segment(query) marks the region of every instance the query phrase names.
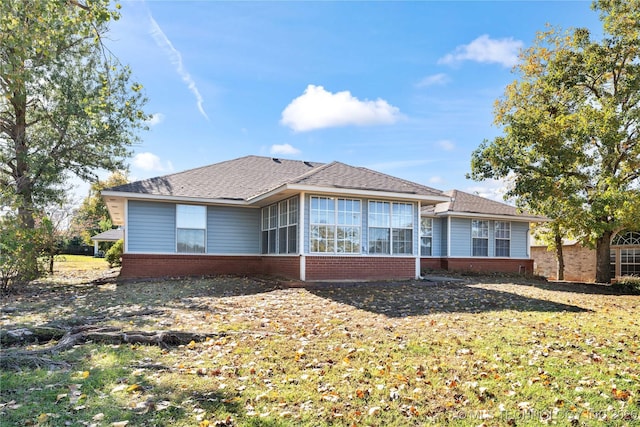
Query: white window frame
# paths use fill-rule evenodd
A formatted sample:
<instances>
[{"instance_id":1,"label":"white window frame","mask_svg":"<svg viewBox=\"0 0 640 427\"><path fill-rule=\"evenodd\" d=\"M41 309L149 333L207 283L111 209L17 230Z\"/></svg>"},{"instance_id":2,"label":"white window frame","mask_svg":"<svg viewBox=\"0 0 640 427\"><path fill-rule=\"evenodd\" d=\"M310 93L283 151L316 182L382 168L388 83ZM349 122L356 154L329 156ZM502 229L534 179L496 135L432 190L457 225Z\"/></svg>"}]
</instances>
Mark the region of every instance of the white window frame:
<instances>
[{"instance_id":1,"label":"white window frame","mask_svg":"<svg viewBox=\"0 0 640 427\"><path fill-rule=\"evenodd\" d=\"M198 254L207 253L207 207L203 205L196 205L176 204L176 229L175 233L176 239L176 253L193 254ZM203 231L202 251L192 251L180 250L180 231ZM202 224L189 224L186 215L193 215L193 212L188 213L189 210L194 211L197 207L197 210L202 210L201 214L204 215L199 220Z\"/></svg>"},{"instance_id":2,"label":"white window frame","mask_svg":"<svg viewBox=\"0 0 640 427\"><path fill-rule=\"evenodd\" d=\"M368 207L369 253L379 255L414 255L414 240L413 231L415 227L415 204L408 202L395 202L375 200L369 200ZM387 244L383 246L384 251L372 251L371 238L373 229L374 231L387 230L388 239ZM409 251L397 251L401 244L398 238L399 231L409 232L410 241L404 241L404 247L409 249ZM383 211L382 214L373 206L388 206L388 217L386 219L387 213ZM410 214L411 219L409 227L402 223L403 217L409 217ZM401 207L409 207L410 211L409 215L404 215L401 211ZM384 219L381 224L379 219Z\"/></svg>"},{"instance_id":3,"label":"white window frame","mask_svg":"<svg viewBox=\"0 0 640 427\"><path fill-rule=\"evenodd\" d=\"M420 255L423 257L428 257L433 256L433 218L427 217L420 217ZM428 247L430 253L427 254L423 253L423 248L425 248ZM428 238L429 245L424 244L427 240Z\"/></svg>"},{"instance_id":4,"label":"white window frame","mask_svg":"<svg viewBox=\"0 0 640 427\"><path fill-rule=\"evenodd\" d=\"M320 254L362 254L362 200L350 198L319 196L310 196L309 241L309 252ZM346 204L351 204L352 210L346 210ZM318 236L325 234L326 238L314 237L317 233ZM327 206L321 209L313 205L322 205ZM356 204L359 209L352 209ZM345 209L341 209L341 205L345 205ZM325 205L320 201L326 201Z\"/></svg>"},{"instance_id":5,"label":"white window frame","mask_svg":"<svg viewBox=\"0 0 640 427\"><path fill-rule=\"evenodd\" d=\"M510 257L511 251L511 221L494 221L494 230L495 240L494 253L496 257ZM508 244L508 254L504 255L505 254L498 254L498 241L507 242ZM498 224L506 224L506 229L501 231L507 232L499 235L498 230Z\"/></svg>"},{"instance_id":6,"label":"white window frame","mask_svg":"<svg viewBox=\"0 0 640 427\"><path fill-rule=\"evenodd\" d=\"M471 253L473 257L489 257L489 220L482 220L472 219L471 226ZM474 244L476 240L483 240L486 245L486 254L476 254L476 245ZM481 226L477 226L477 224L482 224Z\"/></svg>"}]
</instances>

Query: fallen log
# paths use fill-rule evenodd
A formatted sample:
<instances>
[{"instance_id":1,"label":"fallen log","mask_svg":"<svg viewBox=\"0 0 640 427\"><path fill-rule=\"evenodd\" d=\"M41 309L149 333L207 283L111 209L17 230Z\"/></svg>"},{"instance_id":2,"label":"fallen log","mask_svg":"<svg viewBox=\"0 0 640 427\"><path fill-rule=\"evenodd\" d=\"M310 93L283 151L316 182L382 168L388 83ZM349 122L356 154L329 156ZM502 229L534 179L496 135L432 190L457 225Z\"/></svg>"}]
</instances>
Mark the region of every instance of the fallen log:
<instances>
[{"instance_id":1,"label":"fallen log","mask_svg":"<svg viewBox=\"0 0 640 427\"><path fill-rule=\"evenodd\" d=\"M0 369L16 369L22 367L38 367L48 365L64 364L64 362L55 362L45 356L57 354L78 345L90 342L110 344L132 344L155 345L165 348L173 346L185 345L191 342L201 342L209 338L226 336L225 333L217 332L208 334L183 331L124 331L119 328L111 327L99 327L87 325L74 328L69 331L57 330L63 334L58 342L51 346L31 350L13 349L3 349L0 353ZM35 332L35 328L22 328L22 334L25 330ZM47 332L51 334L52 330Z\"/></svg>"}]
</instances>

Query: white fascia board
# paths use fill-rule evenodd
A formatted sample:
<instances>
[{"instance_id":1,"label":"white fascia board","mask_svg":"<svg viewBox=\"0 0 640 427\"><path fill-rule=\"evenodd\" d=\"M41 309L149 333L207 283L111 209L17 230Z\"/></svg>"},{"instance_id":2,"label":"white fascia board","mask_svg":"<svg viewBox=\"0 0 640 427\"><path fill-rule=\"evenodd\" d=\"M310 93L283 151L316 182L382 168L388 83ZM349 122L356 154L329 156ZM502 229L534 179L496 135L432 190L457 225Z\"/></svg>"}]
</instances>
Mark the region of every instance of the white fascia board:
<instances>
[{"instance_id":1,"label":"white fascia board","mask_svg":"<svg viewBox=\"0 0 640 427\"><path fill-rule=\"evenodd\" d=\"M484 214L476 213L469 213L444 212L435 214L435 216L440 216L462 218L481 218L489 220L495 220L495 219L512 221L517 222L546 222L547 220L536 217L526 216L499 215ZM423 215L426 216L432 216L430 215Z\"/></svg>"},{"instance_id":2,"label":"white fascia board","mask_svg":"<svg viewBox=\"0 0 640 427\"><path fill-rule=\"evenodd\" d=\"M417 201L425 201L438 203L441 202L450 201L450 197L446 196L429 196L406 193L402 193L344 188L327 187L296 184L286 184L271 191L249 199L249 203L255 203L261 200L282 192L287 190L323 194L357 196L375 199L406 200Z\"/></svg>"},{"instance_id":3,"label":"white fascia board","mask_svg":"<svg viewBox=\"0 0 640 427\"><path fill-rule=\"evenodd\" d=\"M161 201L178 202L193 203L211 205L230 205L252 207L246 200L220 199L214 199L193 197L177 196L157 195L137 193L112 191L102 191L101 193L103 197L117 197L130 200L138 200Z\"/></svg>"}]
</instances>

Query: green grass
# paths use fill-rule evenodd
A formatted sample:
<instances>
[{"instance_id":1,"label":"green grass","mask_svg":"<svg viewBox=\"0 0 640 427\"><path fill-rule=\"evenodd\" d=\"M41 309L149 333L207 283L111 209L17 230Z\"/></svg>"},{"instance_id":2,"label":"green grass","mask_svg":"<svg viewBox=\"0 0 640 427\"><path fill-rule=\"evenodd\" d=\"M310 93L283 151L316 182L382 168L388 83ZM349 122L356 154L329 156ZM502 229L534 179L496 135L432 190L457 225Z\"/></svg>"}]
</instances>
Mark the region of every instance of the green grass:
<instances>
[{"instance_id":1,"label":"green grass","mask_svg":"<svg viewBox=\"0 0 640 427\"><path fill-rule=\"evenodd\" d=\"M140 330L187 330L212 334L206 341L177 347L84 344L54 357L73 366L67 371L39 369L0 372L0 425L106 425L125 420L131 425L185 426L204 425L283 426L363 425L384 426L425 425L538 425L545 423L588 425L636 425L640 420L640 342L640 296L617 294L610 288L582 285L551 285L544 282L473 277L463 283L433 284L408 282L291 288L239 278L169 280L96 286L59 284L10 296L3 304L16 309L2 315L3 329L51 322L73 324L100 317L100 324ZM144 309L155 309L154 315L126 316Z\"/></svg>"}]
</instances>

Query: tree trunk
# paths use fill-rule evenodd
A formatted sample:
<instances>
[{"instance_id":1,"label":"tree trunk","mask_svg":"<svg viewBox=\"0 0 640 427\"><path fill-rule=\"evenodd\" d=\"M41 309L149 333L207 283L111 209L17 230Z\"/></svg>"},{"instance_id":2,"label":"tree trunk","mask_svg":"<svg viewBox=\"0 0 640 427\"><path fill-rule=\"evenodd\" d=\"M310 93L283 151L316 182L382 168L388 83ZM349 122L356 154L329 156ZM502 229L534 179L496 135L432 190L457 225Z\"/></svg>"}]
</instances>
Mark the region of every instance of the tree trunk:
<instances>
[{"instance_id":1,"label":"tree trunk","mask_svg":"<svg viewBox=\"0 0 640 427\"><path fill-rule=\"evenodd\" d=\"M596 240L596 277L595 279L597 283L610 283L612 277L610 269L610 242L612 235L612 231L606 231Z\"/></svg>"},{"instance_id":2,"label":"tree trunk","mask_svg":"<svg viewBox=\"0 0 640 427\"><path fill-rule=\"evenodd\" d=\"M30 175L30 171L28 162L29 152L27 133L27 120L26 116L27 108L27 96L25 84L18 84L10 100L15 114L15 122L12 136L15 150L15 166L13 169L14 178L16 187L15 191L18 198L18 215L23 226L28 229L35 229L33 198L33 183Z\"/></svg>"},{"instance_id":3,"label":"tree trunk","mask_svg":"<svg viewBox=\"0 0 640 427\"><path fill-rule=\"evenodd\" d=\"M558 227L554 231L554 235L556 251L557 265L557 280L564 280L564 269L565 267L563 251L563 243L561 234Z\"/></svg>"}]
</instances>

